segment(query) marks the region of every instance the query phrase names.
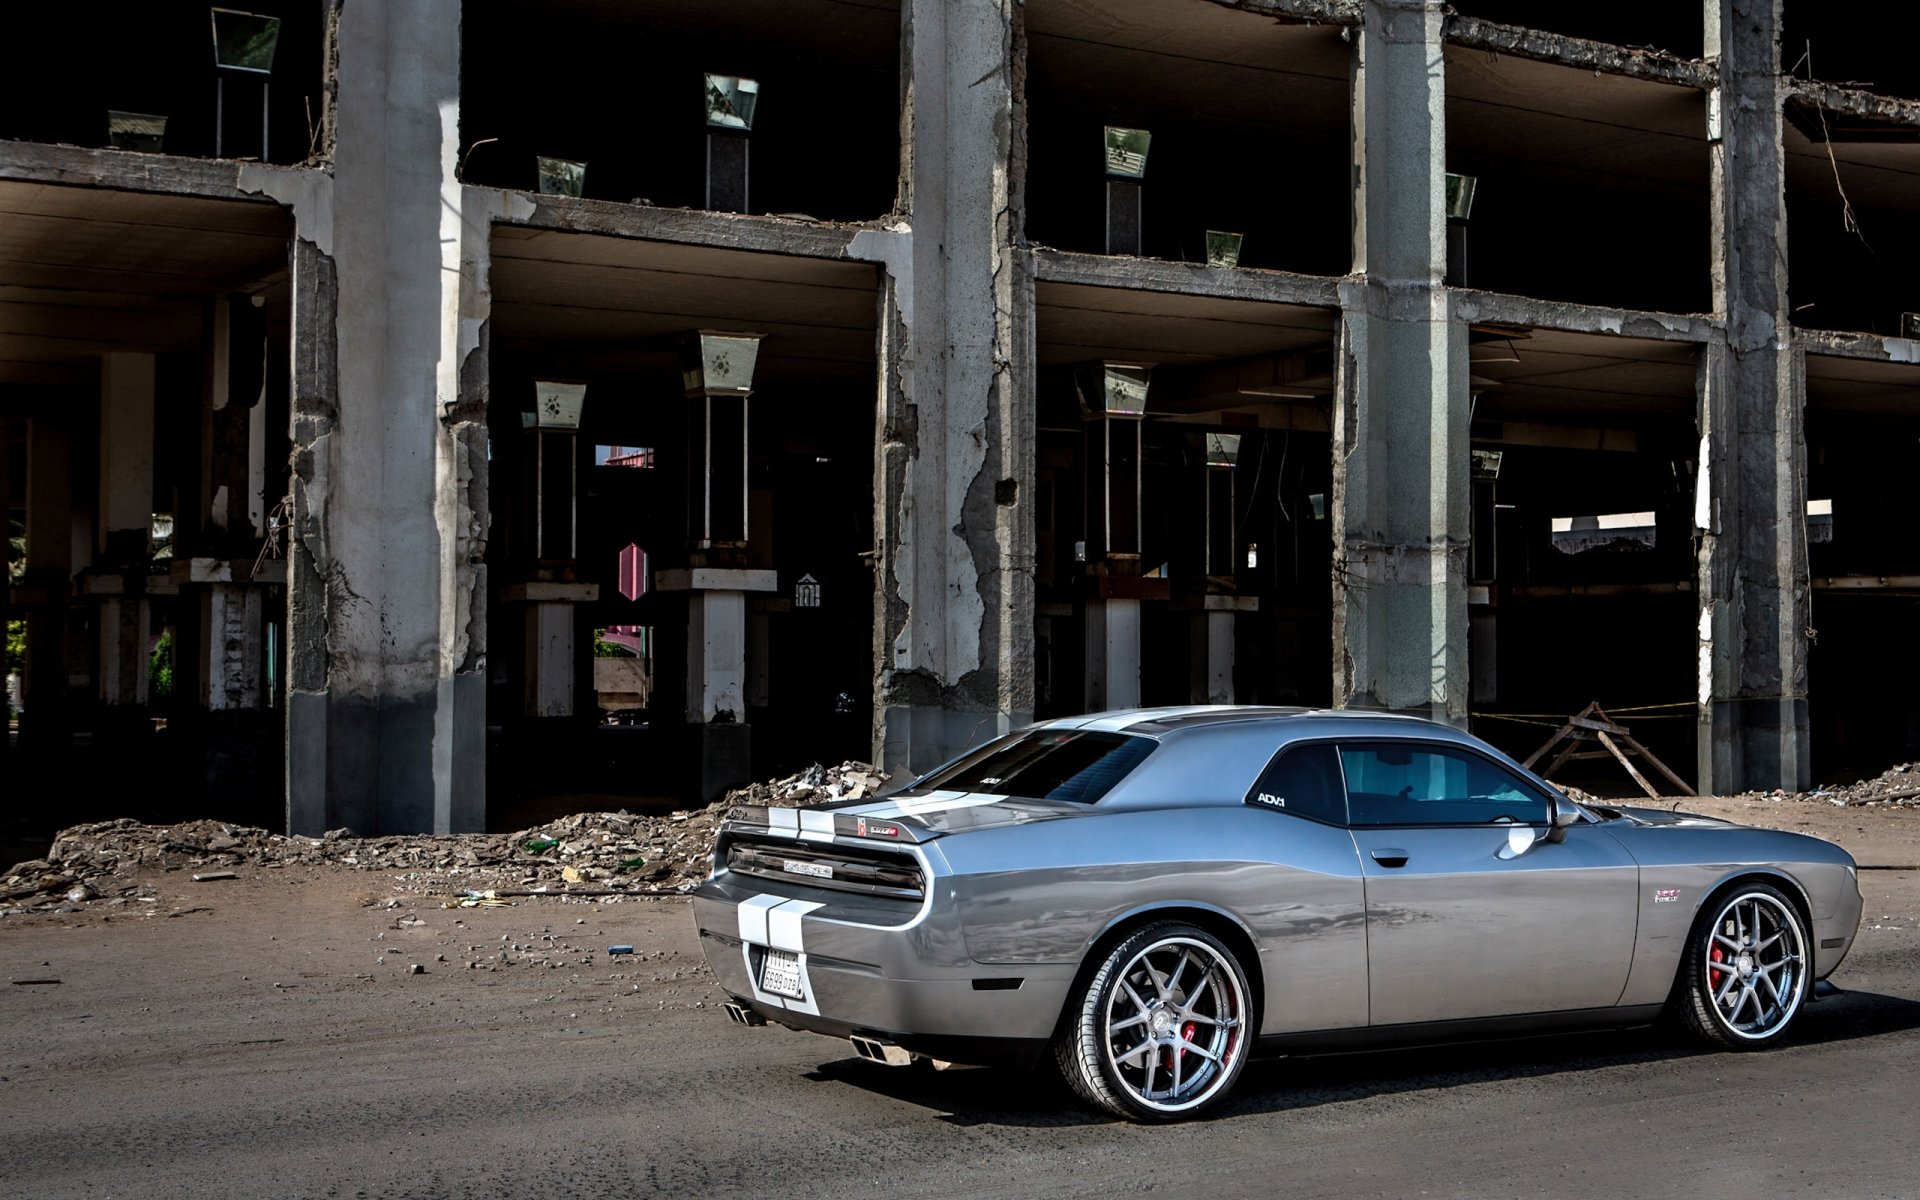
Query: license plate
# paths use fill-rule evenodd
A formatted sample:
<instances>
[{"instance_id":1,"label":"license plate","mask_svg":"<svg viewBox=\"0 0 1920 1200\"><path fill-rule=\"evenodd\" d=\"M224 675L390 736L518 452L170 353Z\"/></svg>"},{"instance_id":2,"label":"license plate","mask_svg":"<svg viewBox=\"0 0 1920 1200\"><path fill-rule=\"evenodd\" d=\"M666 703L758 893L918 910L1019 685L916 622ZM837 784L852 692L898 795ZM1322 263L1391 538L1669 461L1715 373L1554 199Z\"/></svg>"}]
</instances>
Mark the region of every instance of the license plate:
<instances>
[{"instance_id":1,"label":"license plate","mask_svg":"<svg viewBox=\"0 0 1920 1200\"><path fill-rule=\"evenodd\" d=\"M800 980L800 968L798 956L793 952L769 948L764 952L760 985L763 991L796 999L804 998Z\"/></svg>"},{"instance_id":2,"label":"license plate","mask_svg":"<svg viewBox=\"0 0 1920 1200\"><path fill-rule=\"evenodd\" d=\"M833 869L827 865L789 859L782 862L782 870L787 873L797 874L810 877L830 879L834 876Z\"/></svg>"}]
</instances>

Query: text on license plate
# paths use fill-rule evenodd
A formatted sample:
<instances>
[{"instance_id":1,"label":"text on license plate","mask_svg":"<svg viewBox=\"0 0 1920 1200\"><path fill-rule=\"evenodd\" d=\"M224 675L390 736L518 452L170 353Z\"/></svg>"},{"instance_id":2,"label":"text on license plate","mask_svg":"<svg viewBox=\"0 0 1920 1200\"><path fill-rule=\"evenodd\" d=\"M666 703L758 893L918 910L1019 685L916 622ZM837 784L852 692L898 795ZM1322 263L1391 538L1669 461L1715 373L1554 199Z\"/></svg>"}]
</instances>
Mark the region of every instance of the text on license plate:
<instances>
[{"instance_id":1,"label":"text on license plate","mask_svg":"<svg viewBox=\"0 0 1920 1200\"><path fill-rule=\"evenodd\" d=\"M798 999L804 998L800 980L800 968L798 956L793 952L770 948L765 951L762 964L760 985L763 991Z\"/></svg>"},{"instance_id":2,"label":"text on license plate","mask_svg":"<svg viewBox=\"0 0 1920 1200\"><path fill-rule=\"evenodd\" d=\"M789 859L782 862L782 868L784 872L819 878L833 878L833 869L827 865Z\"/></svg>"}]
</instances>

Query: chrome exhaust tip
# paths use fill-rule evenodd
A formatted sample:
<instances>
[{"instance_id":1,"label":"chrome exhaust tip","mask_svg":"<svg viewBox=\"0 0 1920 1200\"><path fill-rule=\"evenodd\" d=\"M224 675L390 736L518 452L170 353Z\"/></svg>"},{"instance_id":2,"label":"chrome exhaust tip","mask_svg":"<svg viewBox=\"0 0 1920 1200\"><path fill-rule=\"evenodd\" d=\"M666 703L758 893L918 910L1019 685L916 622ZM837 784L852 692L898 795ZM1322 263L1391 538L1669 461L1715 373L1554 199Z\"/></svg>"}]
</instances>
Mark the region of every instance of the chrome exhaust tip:
<instances>
[{"instance_id":1,"label":"chrome exhaust tip","mask_svg":"<svg viewBox=\"0 0 1920 1200\"><path fill-rule=\"evenodd\" d=\"M857 1055L863 1059L892 1067L903 1067L910 1064L914 1057L909 1051L893 1043L857 1035L852 1035L849 1040Z\"/></svg>"},{"instance_id":2,"label":"chrome exhaust tip","mask_svg":"<svg viewBox=\"0 0 1920 1200\"><path fill-rule=\"evenodd\" d=\"M765 1017L752 1009L737 1002L729 1001L724 1004L724 1008L730 1019L737 1023L747 1026L763 1026L767 1023Z\"/></svg>"}]
</instances>

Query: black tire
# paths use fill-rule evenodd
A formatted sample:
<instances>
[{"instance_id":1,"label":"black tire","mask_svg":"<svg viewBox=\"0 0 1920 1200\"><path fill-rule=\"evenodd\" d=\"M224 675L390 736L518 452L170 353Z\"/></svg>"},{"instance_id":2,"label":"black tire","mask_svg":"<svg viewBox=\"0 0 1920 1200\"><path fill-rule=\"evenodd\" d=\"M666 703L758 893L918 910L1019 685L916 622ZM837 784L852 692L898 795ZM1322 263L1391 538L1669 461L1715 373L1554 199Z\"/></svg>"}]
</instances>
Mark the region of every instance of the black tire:
<instances>
[{"instance_id":1,"label":"black tire","mask_svg":"<svg viewBox=\"0 0 1920 1200\"><path fill-rule=\"evenodd\" d=\"M1233 1086L1248 1057L1255 1028L1250 1012L1252 992L1238 958L1223 942L1204 930L1178 921L1150 924L1125 937L1106 954L1069 1009L1063 1031L1055 1042L1055 1057L1065 1081L1085 1102L1122 1117L1140 1121L1169 1121L1190 1117L1213 1103Z\"/></svg>"},{"instance_id":2,"label":"black tire","mask_svg":"<svg viewBox=\"0 0 1920 1200\"><path fill-rule=\"evenodd\" d=\"M1701 913L1689 937L1672 1003L1679 1023L1689 1034L1713 1046L1734 1050L1756 1050L1774 1046L1786 1037L1810 990L1812 961L1805 921L1791 898L1772 885L1752 880L1718 894Z\"/></svg>"}]
</instances>

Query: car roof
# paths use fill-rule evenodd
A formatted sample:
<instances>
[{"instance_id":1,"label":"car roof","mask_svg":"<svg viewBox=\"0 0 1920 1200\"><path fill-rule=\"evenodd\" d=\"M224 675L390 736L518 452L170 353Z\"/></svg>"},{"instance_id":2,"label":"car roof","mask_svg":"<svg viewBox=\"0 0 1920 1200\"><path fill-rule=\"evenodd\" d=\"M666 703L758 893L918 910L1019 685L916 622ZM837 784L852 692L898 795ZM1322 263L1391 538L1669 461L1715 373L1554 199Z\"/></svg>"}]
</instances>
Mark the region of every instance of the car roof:
<instances>
[{"instance_id":1,"label":"car roof","mask_svg":"<svg viewBox=\"0 0 1920 1200\"><path fill-rule=\"evenodd\" d=\"M1059 718L1038 723L1039 728L1077 729L1161 737L1186 730L1240 723L1285 726L1290 736L1445 736L1459 732L1450 726L1424 718L1404 714L1297 707L1220 705L1192 705L1124 709Z\"/></svg>"}]
</instances>

